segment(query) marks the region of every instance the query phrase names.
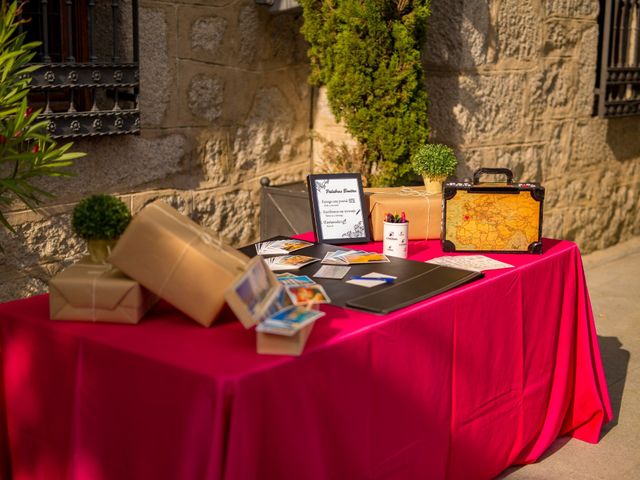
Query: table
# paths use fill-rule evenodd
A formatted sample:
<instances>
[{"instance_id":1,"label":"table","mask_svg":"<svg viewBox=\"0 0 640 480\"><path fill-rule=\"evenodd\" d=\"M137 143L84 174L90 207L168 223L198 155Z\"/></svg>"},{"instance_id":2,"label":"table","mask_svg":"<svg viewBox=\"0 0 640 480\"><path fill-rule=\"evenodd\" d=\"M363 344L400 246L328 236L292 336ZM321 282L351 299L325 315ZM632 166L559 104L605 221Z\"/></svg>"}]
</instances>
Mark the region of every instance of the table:
<instances>
[{"instance_id":1,"label":"table","mask_svg":"<svg viewBox=\"0 0 640 480\"><path fill-rule=\"evenodd\" d=\"M138 326L49 321L46 295L0 305L0 348L3 358L6 435L15 479L330 479L490 479L511 464L534 462L557 437L565 434L589 442L598 442L601 427L612 417L579 250L574 243L544 239L544 255L490 255L516 267L487 273L485 278L383 317L324 305L327 315L317 322L302 357L257 356L253 331L246 331L227 312L208 330L161 303ZM443 255L437 240L410 243L410 258L421 260ZM365 248L380 251L381 244L369 244Z\"/></svg>"}]
</instances>

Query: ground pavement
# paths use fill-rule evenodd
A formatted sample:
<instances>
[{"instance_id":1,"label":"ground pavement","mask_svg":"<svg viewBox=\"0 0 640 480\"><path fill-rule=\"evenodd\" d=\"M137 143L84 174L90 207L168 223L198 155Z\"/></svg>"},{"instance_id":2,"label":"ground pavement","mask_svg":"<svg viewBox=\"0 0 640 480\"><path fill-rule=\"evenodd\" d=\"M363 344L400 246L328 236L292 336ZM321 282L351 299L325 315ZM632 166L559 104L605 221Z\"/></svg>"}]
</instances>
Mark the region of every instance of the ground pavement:
<instances>
[{"instance_id":1,"label":"ground pavement","mask_svg":"<svg viewBox=\"0 0 640 480\"><path fill-rule=\"evenodd\" d=\"M540 461L532 465L511 468L498 477L505 480L554 479L573 480L635 480L640 479L640 236L626 242L586 256L583 260L596 323L601 351L615 419L605 426L599 444L593 445L573 439L559 439L553 444Z\"/></svg>"}]
</instances>

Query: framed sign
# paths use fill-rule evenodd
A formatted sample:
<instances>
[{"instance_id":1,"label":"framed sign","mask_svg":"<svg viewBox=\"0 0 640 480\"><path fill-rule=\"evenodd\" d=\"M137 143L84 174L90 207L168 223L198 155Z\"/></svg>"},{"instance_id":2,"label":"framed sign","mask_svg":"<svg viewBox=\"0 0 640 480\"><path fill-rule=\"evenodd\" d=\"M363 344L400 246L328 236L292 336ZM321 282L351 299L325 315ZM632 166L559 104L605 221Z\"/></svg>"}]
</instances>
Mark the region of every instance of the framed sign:
<instances>
[{"instance_id":1,"label":"framed sign","mask_svg":"<svg viewBox=\"0 0 640 480\"><path fill-rule=\"evenodd\" d=\"M309 193L313 217L314 231L319 242L335 244L356 243L364 243L370 241L368 218L360 174L322 174L308 176Z\"/></svg>"}]
</instances>

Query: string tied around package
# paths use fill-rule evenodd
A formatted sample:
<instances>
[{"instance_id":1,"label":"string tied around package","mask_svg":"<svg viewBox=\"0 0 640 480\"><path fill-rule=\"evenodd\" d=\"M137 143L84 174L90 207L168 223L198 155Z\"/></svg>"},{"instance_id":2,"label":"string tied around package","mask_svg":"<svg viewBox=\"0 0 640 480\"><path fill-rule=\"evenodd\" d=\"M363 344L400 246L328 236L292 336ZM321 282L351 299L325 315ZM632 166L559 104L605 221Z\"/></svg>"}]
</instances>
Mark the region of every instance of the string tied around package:
<instances>
[{"instance_id":1,"label":"string tied around package","mask_svg":"<svg viewBox=\"0 0 640 480\"><path fill-rule=\"evenodd\" d=\"M154 204L150 204L145 208L152 208L169 218L174 222L178 222L183 227L195 235L187 242L183 245L181 250L168 274L165 278L158 291L157 295L161 298L164 291L175 271L181 263L183 258L194 243L199 241L205 244L218 249L223 254L231 258L237 263L239 257L228 251L226 244L220 239L214 237L199 226L181 222L175 217L158 205Z\"/></svg>"}]
</instances>

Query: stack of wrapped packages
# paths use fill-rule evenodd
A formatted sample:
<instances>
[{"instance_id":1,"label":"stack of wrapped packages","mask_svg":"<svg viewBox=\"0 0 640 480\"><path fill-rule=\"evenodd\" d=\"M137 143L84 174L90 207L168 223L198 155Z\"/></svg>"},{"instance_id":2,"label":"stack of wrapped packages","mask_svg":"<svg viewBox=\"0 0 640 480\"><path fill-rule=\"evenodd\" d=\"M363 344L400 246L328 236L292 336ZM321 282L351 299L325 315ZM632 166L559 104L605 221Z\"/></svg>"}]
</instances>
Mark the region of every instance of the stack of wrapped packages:
<instances>
[{"instance_id":1,"label":"stack of wrapped packages","mask_svg":"<svg viewBox=\"0 0 640 480\"><path fill-rule=\"evenodd\" d=\"M371 232L373 241L383 241L383 235L384 214L405 212L406 216L412 220L409 224L409 240L416 240L435 239L440 238L442 209L442 193L430 194L426 192L424 186L414 187L366 188L365 193L369 203Z\"/></svg>"},{"instance_id":2,"label":"stack of wrapped packages","mask_svg":"<svg viewBox=\"0 0 640 480\"><path fill-rule=\"evenodd\" d=\"M225 292L244 274L249 262L249 257L223 243L208 231L160 200L148 205L135 216L118 241L105 264L92 263L86 257L50 280L50 318L56 320L75 320L137 323L157 298L161 298L203 326L209 327L225 305ZM268 353L300 353L302 348L287 349L287 340L272 338L276 345L286 344L281 348L269 349ZM288 341L299 346L300 338L292 338ZM265 344L264 335L259 335L259 344ZM254 326L246 322L245 327Z\"/></svg>"}]
</instances>

